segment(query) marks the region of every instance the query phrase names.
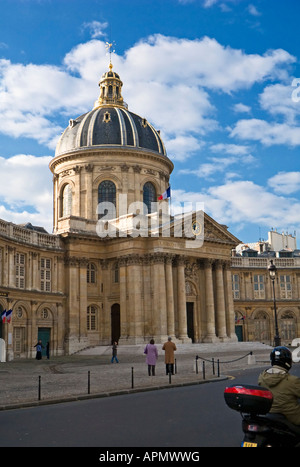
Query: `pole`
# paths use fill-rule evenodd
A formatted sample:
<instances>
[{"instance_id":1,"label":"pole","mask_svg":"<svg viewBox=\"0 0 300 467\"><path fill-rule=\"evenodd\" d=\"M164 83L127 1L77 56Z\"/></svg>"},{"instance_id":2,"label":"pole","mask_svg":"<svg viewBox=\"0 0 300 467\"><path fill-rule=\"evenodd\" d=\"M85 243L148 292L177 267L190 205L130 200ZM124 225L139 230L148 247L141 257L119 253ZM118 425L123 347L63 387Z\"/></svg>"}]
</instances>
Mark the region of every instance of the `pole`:
<instances>
[{"instance_id":1,"label":"pole","mask_svg":"<svg viewBox=\"0 0 300 467\"><path fill-rule=\"evenodd\" d=\"M279 336L278 322L277 315L276 303L275 292L275 280L272 281L273 285L273 295L274 309L275 327L275 332L274 341L275 347L276 347L281 345L281 340Z\"/></svg>"}]
</instances>

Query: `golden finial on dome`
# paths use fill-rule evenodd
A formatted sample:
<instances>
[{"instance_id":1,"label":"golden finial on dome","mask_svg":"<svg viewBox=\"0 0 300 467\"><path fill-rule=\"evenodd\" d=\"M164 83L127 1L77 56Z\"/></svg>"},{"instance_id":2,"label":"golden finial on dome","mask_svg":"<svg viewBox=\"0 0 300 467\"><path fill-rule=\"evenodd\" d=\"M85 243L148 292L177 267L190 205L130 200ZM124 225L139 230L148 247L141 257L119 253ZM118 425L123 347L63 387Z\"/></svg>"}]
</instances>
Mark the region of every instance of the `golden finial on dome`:
<instances>
[{"instance_id":1,"label":"golden finial on dome","mask_svg":"<svg viewBox=\"0 0 300 467\"><path fill-rule=\"evenodd\" d=\"M109 68L111 72L113 67L113 66L111 62L111 54L115 52L115 50L113 50L113 48L114 42L111 43L107 42L106 42L105 46L108 51L110 55L110 61Z\"/></svg>"},{"instance_id":2,"label":"golden finial on dome","mask_svg":"<svg viewBox=\"0 0 300 467\"><path fill-rule=\"evenodd\" d=\"M113 48L114 43L106 42L105 47L109 52L110 56L109 71L103 74L101 79L99 83L100 91L100 96L94 104L94 109L105 106L116 106L123 107L127 108L127 105L124 101L121 92L122 86L123 84L117 72L112 72L113 66L111 62L111 54L115 52Z\"/></svg>"}]
</instances>

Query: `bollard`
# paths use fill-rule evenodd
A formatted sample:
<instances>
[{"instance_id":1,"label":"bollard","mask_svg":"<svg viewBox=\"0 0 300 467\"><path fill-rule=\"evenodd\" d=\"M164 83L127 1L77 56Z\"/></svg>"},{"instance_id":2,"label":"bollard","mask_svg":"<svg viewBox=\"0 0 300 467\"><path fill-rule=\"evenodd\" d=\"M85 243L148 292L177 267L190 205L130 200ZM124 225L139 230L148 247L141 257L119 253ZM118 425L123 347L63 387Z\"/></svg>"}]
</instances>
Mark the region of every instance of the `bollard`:
<instances>
[{"instance_id":1,"label":"bollard","mask_svg":"<svg viewBox=\"0 0 300 467\"><path fill-rule=\"evenodd\" d=\"M218 358L217 363L217 374L218 372L217 376L220 377L220 363Z\"/></svg>"},{"instance_id":2,"label":"bollard","mask_svg":"<svg viewBox=\"0 0 300 467\"><path fill-rule=\"evenodd\" d=\"M255 355L254 357L252 350L248 356L248 365L256 364L256 360Z\"/></svg>"},{"instance_id":3,"label":"bollard","mask_svg":"<svg viewBox=\"0 0 300 467\"><path fill-rule=\"evenodd\" d=\"M198 374L198 358L200 357L196 356L196 374Z\"/></svg>"},{"instance_id":4,"label":"bollard","mask_svg":"<svg viewBox=\"0 0 300 467\"><path fill-rule=\"evenodd\" d=\"M177 373L177 361L175 357L174 371L176 375Z\"/></svg>"},{"instance_id":5,"label":"bollard","mask_svg":"<svg viewBox=\"0 0 300 467\"><path fill-rule=\"evenodd\" d=\"M215 374L215 365L214 358L212 358L212 370L214 376Z\"/></svg>"},{"instance_id":6,"label":"bollard","mask_svg":"<svg viewBox=\"0 0 300 467\"><path fill-rule=\"evenodd\" d=\"M38 382L39 380L38 389L38 400L41 400L41 376L39 376Z\"/></svg>"},{"instance_id":7,"label":"bollard","mask_svg":"<svg viewBox=\"0 0 300 467\"><path fill-rule=\"evenodd\" d=\"M131 386L133 390L134 387L134 367L132 367L131 370L131 379L132 385Z\"/></svg>"},{"instance_id":8,"label":"bollard","mask_svg":"<svg viewBox=\"0 0 300 467\"><path fill-rule=\"evenodd\" d=\"M205 363L203 360L202 368L203 376L204 381L205 379Z\"/></svg>"},{"instance_id":9,"label":"bollard","mask_svg":"<svg viewBox=\"0 0 300 467\"><path fill-rule=\"evenodd\" d=\"M90 371L88 371L88 394L90 394Z\"/></svg>"},{"instance_id":10,"label":"bollard","mask_svg":"<svg viewBox=\"0 0 300 467\"><path fill-rule=\"evenodd\" d=\"M168 375L169 373L169 384L171 384L171 372L170 369Z\"/></svg>"}]
</instances>

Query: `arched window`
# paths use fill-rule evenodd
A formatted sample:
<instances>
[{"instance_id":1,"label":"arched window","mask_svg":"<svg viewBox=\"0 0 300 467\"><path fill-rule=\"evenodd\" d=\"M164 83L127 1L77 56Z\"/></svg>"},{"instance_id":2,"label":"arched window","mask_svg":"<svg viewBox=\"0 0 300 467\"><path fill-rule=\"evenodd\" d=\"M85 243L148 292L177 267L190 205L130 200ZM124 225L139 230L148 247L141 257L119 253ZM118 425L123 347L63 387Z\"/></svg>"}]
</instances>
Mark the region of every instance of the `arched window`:
<instances>
[{"instance_id":1,"label":"arched window","mask_svg":"<svg viewBox=\"0 0 300 467\"><path fill-rule=\"evenodd\" d=\"M64 186L62 193L62 217L69 216L71 215L72 205L72 192L70 184L68 184Z\"/></svg>"},{"instance_id":2,"label":"arched window","mask_svg":"<svg viewBox=\"0 0 300 467\"><path fill-rule=\"evenodd\" d=\"M154 209L154 207L150 205L157 202L157 198L155 186L150 182L146 182L143 188L143 203L147 206L148 212L148 214L152 213L152 209Z\"/></svg>"},{"instance_id":3,"label":"arched window","mask_svg":"<svg viewBox=\"0 0 300 467\"><path fill-rule=\"evenodd\" d=\"M106 181L101 182L98 188L98 216L100 220L105 215L107 219L111 218L111 219L115 217L115 212L113 213L105 203L111 203L112 203L116 209L116 187L113 182L109 180L104 180ZM102 206L101 208L101 203L104 203Z\"/></svg>"}]
</instances>

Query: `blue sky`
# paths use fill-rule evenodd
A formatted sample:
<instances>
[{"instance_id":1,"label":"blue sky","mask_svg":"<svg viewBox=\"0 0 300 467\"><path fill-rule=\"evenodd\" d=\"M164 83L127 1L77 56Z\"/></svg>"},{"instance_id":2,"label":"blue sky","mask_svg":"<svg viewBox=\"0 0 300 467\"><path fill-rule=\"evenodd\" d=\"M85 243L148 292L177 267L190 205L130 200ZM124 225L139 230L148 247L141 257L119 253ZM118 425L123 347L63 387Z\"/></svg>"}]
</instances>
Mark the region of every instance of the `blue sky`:
<instances>
[{"instance_id":1,"label":"blue sky","mask_svg":"<svg viewBox=\"0 0 300 467\"><path fill-rule=\"evenodd\" d=\"M123 80L123 96L130 110L148 119L162 134L169 158L176 164L171 179L173 202L204 202L204 210L244 242L254 242L260 238L267 239L267 232L272 229L291 233L300 232L300 168L299 161L300 139L300 66L299 16L300 2L295 0L109 0L0 0L0 168L2 179L0 190L0 218L17 223L31 222L52 231L52 176L47 165L54 155L56 142L69 120L90 110L98 96L98 81L110 62L105 47L106 41L115 41L112 63Z\"/></svg>"}]
</instances>

